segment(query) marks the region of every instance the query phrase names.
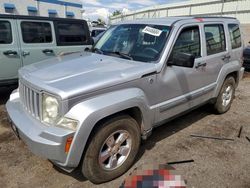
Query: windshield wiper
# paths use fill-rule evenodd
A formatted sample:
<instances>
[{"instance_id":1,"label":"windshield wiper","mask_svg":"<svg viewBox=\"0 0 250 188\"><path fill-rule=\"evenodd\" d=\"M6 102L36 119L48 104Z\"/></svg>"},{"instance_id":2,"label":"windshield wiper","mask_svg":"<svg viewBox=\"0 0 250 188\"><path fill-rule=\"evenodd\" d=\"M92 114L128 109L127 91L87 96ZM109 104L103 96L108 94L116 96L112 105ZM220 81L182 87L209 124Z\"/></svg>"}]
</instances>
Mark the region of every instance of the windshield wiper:
<instances>
[{"instance_id":1,"label":"windshield wiper","mask_svg":"<svg viewBox=\"0 0 250 188\"><path fill-rule=\"evenodd\" d=\"M110 54L115 54L121 57L131 60L133 60L133 57L132 59L131 55L123 53L118 51L113 51L115 52L107 52Z\"/></svg>"},{"instance_id":2,"label":"windshield wiper","mask_svg":"<svg viewBox=\"0 0 250 188\"><path fill-rule=\"evenodd\" d=\"M96 52L100 54L103 54L103 51L97 48L94 48L93 47L92 52Z\"/></svg>"}]
</instances>

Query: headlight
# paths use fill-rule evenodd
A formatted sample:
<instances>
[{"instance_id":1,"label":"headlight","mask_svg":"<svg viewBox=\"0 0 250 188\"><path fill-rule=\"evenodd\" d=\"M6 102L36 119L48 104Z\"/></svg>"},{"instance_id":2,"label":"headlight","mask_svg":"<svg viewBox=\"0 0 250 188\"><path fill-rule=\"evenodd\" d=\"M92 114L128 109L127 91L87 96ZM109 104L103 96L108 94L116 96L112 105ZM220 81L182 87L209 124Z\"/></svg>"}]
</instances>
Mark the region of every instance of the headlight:
<instances>
[{"instance_id":1,"label":"headlight","mask_svg":"<svg viewBox=\"0 0 250 188\"><path fill-rule=\"evenodd\" d=\"M43 110L42 108L43 116L43 121L48 124L51 125L68 129L76 131L76 130L78 126L78 121L76 120L65 117L60 117L59 114L59 104L58 100L54 97L46 94L43 94L43 101L42 99L43 105L42 103Z\"/></svg>"},{"instance_id":2,"label":"headlight","mask_svg":"<svg viewBox=\"0 0 250 188\"><path fill-rule=\"evenodd\" d=\"M43 115L43 121L49 124L54 124L58 121L59 111L59 104L57 99L56 98L49 95L43 94L42 107L44 108L42 109Z\"/></svg>"}]
</instances>

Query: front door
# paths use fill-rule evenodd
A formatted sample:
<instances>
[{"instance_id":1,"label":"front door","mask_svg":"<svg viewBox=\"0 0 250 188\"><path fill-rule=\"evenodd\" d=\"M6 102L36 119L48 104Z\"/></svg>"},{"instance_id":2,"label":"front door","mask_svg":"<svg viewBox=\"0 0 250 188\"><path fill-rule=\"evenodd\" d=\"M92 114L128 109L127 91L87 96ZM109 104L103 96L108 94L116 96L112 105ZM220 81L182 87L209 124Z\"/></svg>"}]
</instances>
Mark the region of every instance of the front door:
<instances>
[{"instance_id":1,"label":"front door","mask_svg":"<svg viewBox=\"0 0 250 188\"><path fill-rule=\"evenodd\" d=\"M56 41L54 31L53 22L49 21L31 20L18 20L17 23L19 32L21 36L20 39L21 49L21 53L23 64L23 66L38 62L50 58L55 57L55 53Z\"/></svg>"},{"instance_id":2,"label":"front door","mask_svg":"<svg viewBox=\"0 0 250 188\"><path fill-rule=\"evenodd\" d=\"M16 27L16 22L15 20L7 19L0 19L0 83L12 80L16 80L18 76L18 69L19 69L21 65L20 50L18 44L18 37Z\"/></svg>"},{"instance_id":3,"label":"front door","mask_svg":"<svg viewBox=\"0 0 250 188\"><path fill-rule=\"evenodd\" d=\"M194 66L192 67L178 66L173 65L169 66L165 66L162 71L158 76L159 95L159 99L158 108L156 112L156 118L159 122L163 120L174 116L182 112L187 110L200 103L201 103L201 99L204 93L204 89L207 85L201 79L206 72L206 62L204 62L202 47L202 26L199 24L194 24L192 25L185 25L179 29L178 33L169 57L167 62L169 65L172 60L174 55L178 53L185 53L194 55L195 59Z\"/></svg>"}]
</instances>

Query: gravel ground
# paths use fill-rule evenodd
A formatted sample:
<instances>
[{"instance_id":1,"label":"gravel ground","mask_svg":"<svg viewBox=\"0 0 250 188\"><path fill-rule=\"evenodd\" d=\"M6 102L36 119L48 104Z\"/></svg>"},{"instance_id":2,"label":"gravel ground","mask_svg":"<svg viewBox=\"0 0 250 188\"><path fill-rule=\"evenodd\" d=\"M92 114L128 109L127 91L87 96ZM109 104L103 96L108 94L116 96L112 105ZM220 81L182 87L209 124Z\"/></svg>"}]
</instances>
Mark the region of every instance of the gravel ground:
<instances>
[{"instance_id":1,"label":"gravel ground","mask_svg":"<svg viewBox=\"0 0 250 188\"><path fill-rule=\"evenodd\" d=\"M10 93L10 89L0 90L0 187L68 187L119 187L123 181L134 168L150 164L157 165L173 161L193 159L193 163L173 165L181 176L186 179L188 187L221 187L231 187L250 188L250 142L246 141L246 136L250 137L250 74L247 74L241 82L237 90L235 99L229 112L222 115L214 115L208 105L202 107L189 113L154 130L152 135L147 141L142 144L137 161L131 169L123 176L105 184L95 185L84 178L78 169L70 174L66 173L55 167L47 160L38 157L32 154L23 142L17 139L12 132L8 123L4 105ZM195 134L233 138L235 141L216 140L196 138L190 137L190 134ZM242 125L243 127L241 138L237 137L239 130Z\"/></svg>"}]
</instances>

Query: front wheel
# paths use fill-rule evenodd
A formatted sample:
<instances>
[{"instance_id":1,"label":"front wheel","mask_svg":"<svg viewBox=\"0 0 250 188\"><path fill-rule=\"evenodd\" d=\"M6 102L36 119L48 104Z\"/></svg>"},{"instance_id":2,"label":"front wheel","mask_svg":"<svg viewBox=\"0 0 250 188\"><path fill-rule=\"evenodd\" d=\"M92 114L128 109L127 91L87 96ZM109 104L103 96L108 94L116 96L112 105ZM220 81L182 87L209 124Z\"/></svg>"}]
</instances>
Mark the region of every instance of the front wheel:
<instances>
[{"instance_id":1,"label":"front wheel","mask_svg":"<svg viewBox=\"0 0 250 188\"><path fill-rule=\"evenodd\" d=\"M214 107L217 113L221 114L226 112L230 109L232 102L234 98L235 90L236 85L234 77L231 76L227 78L226 79L224 82L220 92L216 100Z\"/></svg>"},{"instance_id":2,"label":"front wheel","mask_svg":"<svg viewBox=\"0 0 250 188\"><path fill-rule=\"evenodd\" d=\"M87 149L83 159L82 170L84 176L94 183L101 183L106 182L118 177L124 173L130 168L134 161L138 152L140 144L141 137L140 136L140 129L137 123L134 119L129 116L124 115L112 119L103 124L100 128L96 130L94 135Z\"/></svg>"}]
</instances>

